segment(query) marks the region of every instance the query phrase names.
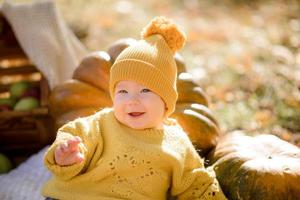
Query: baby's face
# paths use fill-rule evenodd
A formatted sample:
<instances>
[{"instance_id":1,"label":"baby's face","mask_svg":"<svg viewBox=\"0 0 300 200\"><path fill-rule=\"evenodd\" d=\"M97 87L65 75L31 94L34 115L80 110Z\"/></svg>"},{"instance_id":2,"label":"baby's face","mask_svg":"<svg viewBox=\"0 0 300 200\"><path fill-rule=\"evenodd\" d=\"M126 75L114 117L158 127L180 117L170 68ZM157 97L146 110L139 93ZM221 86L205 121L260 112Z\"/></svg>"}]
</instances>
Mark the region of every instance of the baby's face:
<instances>
[{"instance_id":1,"label":"baby's face","mask_svg":"<svg viewBox=\"0 0 300 200\"><path fill-rule=\"evenodd\" d=\"M137 129L155 128L162 129L165 111L165 104L161 97L144 86L134 81L125 80L127 81L121 81L116 84L115 92L113 102L113 106L116 118L122 123L132 128Z\"/></svg>"}]
</instances>

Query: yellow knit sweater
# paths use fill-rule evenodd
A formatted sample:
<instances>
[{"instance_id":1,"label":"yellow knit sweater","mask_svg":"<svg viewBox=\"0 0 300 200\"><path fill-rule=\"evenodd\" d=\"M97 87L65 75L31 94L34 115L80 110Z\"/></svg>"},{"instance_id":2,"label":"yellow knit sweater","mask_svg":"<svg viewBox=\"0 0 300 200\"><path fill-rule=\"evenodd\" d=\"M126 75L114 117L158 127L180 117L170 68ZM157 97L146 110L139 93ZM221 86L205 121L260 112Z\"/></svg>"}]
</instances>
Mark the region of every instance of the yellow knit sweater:
<instances>
[{"instance_id":1,"label":"yellow knit sweater","mask_svg":"<svg viewBox=\"0 0 300 200\"><path fill-rule=\"evenodd\" d=\"M153 129L137 130L132 129L118 122L115 117L112 109L105 109L89 117L80 118L65 125L58 132L57 138L45 154L45 164L54 176L45 185L42 192L44 196L62 200L115 200L120 199L143 200L160 200L167 199L168 193L180 199L192 200L195 199L212 199L216 200L221 199L226 199L221 190L212 170L204 169L203 162L196 152L188 138L179 126L173 121L169 120L169 124L165 126L164 130ZM76 135L81 137L84 145L80 146L80 150L85 154L85 161L79 164L75 164L70 166L59 166L55 164L54 155L54 150L57 145L72 135Z\"/></svg>"}]
</instances>

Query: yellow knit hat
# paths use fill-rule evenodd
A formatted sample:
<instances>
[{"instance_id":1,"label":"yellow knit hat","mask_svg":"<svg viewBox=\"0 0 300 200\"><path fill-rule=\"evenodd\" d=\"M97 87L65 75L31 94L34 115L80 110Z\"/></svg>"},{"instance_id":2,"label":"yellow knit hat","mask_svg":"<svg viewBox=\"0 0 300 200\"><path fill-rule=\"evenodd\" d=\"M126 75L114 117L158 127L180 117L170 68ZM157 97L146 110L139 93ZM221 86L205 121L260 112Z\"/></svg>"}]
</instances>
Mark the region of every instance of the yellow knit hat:
<instances>
[{"instance_id":1,"label":"yellow knit hat","mask_svg":"<svg viewBox=\"0 0 300 200\"><path fill-rule=\"evenodd\" d=\"M176 88L176 83L177 69L174 57L175 52L184 46L186 38L183 32L173 23L169 20L163 17L156 17L143 29L142 34L143 39L125 49L117 58L110 71L110 94L113 100L114 95L114 91L116 83L122 80L134 80L145 86L160 96L164 101L167 107L166 116L168 116L174 111L178 95Z\"/></svg>"}]
</instances>

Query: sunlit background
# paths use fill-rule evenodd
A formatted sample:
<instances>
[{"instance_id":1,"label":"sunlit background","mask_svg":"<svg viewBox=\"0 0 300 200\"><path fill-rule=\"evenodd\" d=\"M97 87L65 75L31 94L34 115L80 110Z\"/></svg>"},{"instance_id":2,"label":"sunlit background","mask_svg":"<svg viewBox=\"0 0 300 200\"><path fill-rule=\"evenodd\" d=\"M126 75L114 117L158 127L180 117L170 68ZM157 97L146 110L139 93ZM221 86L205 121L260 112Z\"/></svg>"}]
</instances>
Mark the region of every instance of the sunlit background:
<instances>
[{"instance_id":1,"label":"sunlit background","mask_svg":"<svg viewBox=\"0 0 300 200\"><path fill-rule=\"evenodd\" d=\"M197 0L152 0L146 1L130 0L57 0L56 3L62 17L89 50L107 50L110 44L119 39L131 37L137 39L141 30L154 16L163 15L171 18L185 30L188 39L185 48L180 51L185 61L187 69L208 95L211 102L210 106L220 124L224 132L237 129L244 129L248 134L259 133L271 133L279 136L284 139L300 145L300 16L300 1L286 0L271 1L231 0L220 1L214 0L201 1ZM24 0L14 2L29 2Z\"/></svg>"}]
</instances>

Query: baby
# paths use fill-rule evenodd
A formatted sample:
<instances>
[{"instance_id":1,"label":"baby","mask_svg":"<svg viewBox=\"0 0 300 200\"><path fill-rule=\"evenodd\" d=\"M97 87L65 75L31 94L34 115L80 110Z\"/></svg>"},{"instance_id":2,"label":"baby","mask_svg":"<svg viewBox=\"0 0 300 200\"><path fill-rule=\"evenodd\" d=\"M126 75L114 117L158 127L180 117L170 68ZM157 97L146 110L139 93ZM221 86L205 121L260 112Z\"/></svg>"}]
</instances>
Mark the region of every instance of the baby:
<instances>
[{"instance_id":1,"label":"baby","mask_svg":"<svg viewBox=\"0 0 300 200\"><path fill-rule=\"evenodd\" d=\"M43 189L43 195L52 199L83 200L115 200L119 199L142 200L162 200L170 197L189 200L198 199L226 199L212 171L204 168L203 161L198 155L189 139L175 120L168 118L174 110L178 94L176 90L176 66L173 54L185 44L185 37L175 24L163 17L156 17L145 28L142 33L143 39L125 49L118 57L111 69L110 76L110 94L113 100L113 108L106 108L91 116L77 119L66 124L58 130L57 137L46 153L45 158L45 164L53 174L53 178L46 183Z\"/></svg>"}]
</instances>

